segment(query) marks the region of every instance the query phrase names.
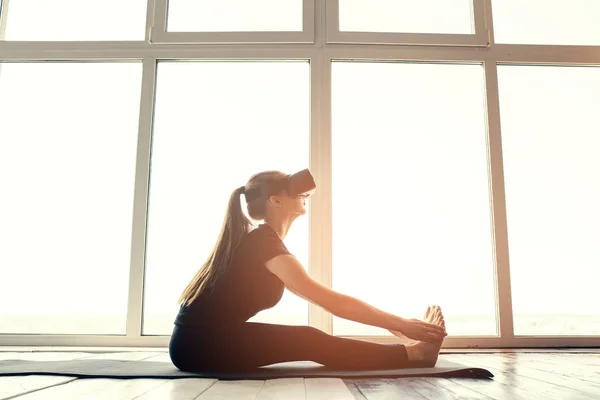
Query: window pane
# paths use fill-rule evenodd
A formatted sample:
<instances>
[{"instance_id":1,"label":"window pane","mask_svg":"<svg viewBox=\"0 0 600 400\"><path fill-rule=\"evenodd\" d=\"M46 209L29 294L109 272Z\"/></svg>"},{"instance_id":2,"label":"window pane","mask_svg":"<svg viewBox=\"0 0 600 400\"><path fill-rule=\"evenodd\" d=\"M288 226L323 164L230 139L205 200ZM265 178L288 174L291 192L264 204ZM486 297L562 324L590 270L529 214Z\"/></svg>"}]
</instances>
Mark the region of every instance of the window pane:
<instances>
[{"instance_id":1,"label":"window pane","mask_svg":"<svg viewBox=\"0 0 600 400\"><path fill-rule=\"evenodd\" d=\"M333 287L387 311L405 317L422 317L427 305L442 305L449 335L496 335L493 265L488 186L486 135L484 113L483 68L479 65L410 64L396 63L334 63L333 68ZM385 330L334 318L334 333L340 335L386 335Z\"/></svg>"},{"instance_id":2,"label":"window pane","mask_svg":"<svg viewBox=\"0 0 600 400\"><path fill-rule=\"evenodd\" d=\"M339 0L339 23L340 31L369 32L416 33L469 34L473 34L472 9L472 0L455 0L451 1L429 0Z\"/></svg>"},{"instance_id":3,"label":"window pane","mask_svg":"<svg viewBox=\"0 0 600 400\"><path fill-rule=\"evenodd\" d=\"M125 334L131 243L133 196L142 68L141 63L10 63L1 65L0 88L0 183L3 193L0 197L0 333L97 334Z\"/></svg>"},{"instance_id":4,"label":"window pane","mask_svg":"<svg viewBox=\"0 0 600 400\"><path fill-rule=\"evenodd\" d=\"M600 2L596 0L567 0L559 1L537 0L492 0L493 6L494 34L496 43L512 43L550 45L600 45Z\"/></svg>"},{"instance_id":5,"label":"window pane","mask_svg":"<svg viewBox=\"0 0 600 400\"><path fill-rule=\"evenodd\" d=\"M600 126L597 119L600 108L600 68L587 67L520 66L499 66L500 100L511 278L515 335L600 335L600 311L598 307L598 283L600 279L600 255L597 250L600 239L600 183L599 174Z\"/></svg>"},{"instance_id":6,"label":"window pane","mask_svg":"<svg viewBox=\"0 0 600 400\"><path fill-rule=\"evenodd\" d=\"M303 31L303 0L169 0L168 19L167 31L172 32L215 32L262 31Z\"/></svg>"},{"instance_id":7,"label":"window pane","mask_svg":"<svg viewBox=\"0 0 600 400\"><path fill-rule=\"evenodd\" d=\"M178 307L176 302L185 287L205 261L216 242L223 220L229 196L234 189L246 183L250 176L260 171L276 169L290 174L307 167L309 160L309 64L305 62L162 62L158 65L155 121L153 145L145 288L144 334L171 334ZM308 303L287 291L280 303L272 309L260 313L250 321L306 325L308 321ZM284 242L304 266L308 267L308 213L296 220ZM242 198L242 205L245 213L245 202Z\"/></svg>"},{"instance_id":8,"label":"window pane","mask_svg":"<svg viewBox=\"0 0 600 400\"><path fill-rule=\"evenodd\" d=\"M8 14L5 40L24 41L74 41L145 40L145 33L147 0L106 0L102 1L88 0L11 0L7 8Z\"/></svg>"}]
</instances>

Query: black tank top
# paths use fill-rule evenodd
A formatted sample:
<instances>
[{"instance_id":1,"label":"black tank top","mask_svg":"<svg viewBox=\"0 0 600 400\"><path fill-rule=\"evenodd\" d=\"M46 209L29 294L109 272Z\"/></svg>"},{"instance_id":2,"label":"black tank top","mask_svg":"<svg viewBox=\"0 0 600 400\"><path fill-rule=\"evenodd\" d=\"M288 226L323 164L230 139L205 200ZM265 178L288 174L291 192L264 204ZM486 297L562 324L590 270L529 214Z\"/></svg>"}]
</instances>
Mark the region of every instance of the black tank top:
<instances>
[{"instance_id":1,"label":"black tank top","mask_svg":"<svg viewBox=\"0 0 600 400\"><path fill-rule=\"evenodd\" d=\"M270 308L277 304L281 298L285 287L282 281L265 267L265 263L276 256L290 253L275 231L268 224L261 224L256 228L248 233L234 252L230 266L222 276L218 278L213 288L209 288L200 295L187 307L181 307L175 321L176 326L196 327L221 326L246 321L260 311Z\"/></svg>"}]
</instances>

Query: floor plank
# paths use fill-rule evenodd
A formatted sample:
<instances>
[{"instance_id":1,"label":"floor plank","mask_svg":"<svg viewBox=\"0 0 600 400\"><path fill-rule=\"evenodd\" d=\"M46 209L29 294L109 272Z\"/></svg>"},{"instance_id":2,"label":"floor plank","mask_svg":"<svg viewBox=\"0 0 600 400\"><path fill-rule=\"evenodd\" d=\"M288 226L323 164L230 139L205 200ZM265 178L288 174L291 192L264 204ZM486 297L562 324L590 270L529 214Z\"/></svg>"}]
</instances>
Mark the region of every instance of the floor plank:
<instances>
[{"instance_id":1,"label":"floor plank","mask_svg":"<svg viewBox=\"0 0 600 400\"><path fill-rule=\"evenodd\" d=\"M96 378L76 379L72 377L46 376L0 377L0 399L15 398L22 400L61 399L106 399L127 400L136 399L147 400L170 399L186 400L201 399L349 399L456 399L558 399L581 400L600 399L600 355L597 349L595 354L590 352L584 353L517 353L513 352L491 353L447 354L442 357L468 366L488 368L496 377L492 380L426 377L385 379L290 378L261 381L218 381L214 379L191 378L177 379L100 379ZM78 358L97 359L119 359L170 362L169 353L162 351L96 353L74 352L12 352L0 351L0 359L65 360Z\"/></svg>"},{"instance_id":2,"label":"floor plank","mask_svg":"<svg viewBox=\"0 0 600 400\"><path fill-rule=\"evenodd\" d=\"M128 380L116 379L79 379L72 377L27 375L23 377L0 377L0 384L14 388L22 387L26 389L18 393L3 394L3 399L18 395L20 399L28 400L50 398L78 398L83 394L90 398L130 399L140 395L160 384L167 380L139 379ZM97 354L92 353L32 352L30 353L20 353L19 359L45 361L52 360L93 359L140 360L160 354L156 352L126 352L104 353ZM1 355L7 356L8 352ZM13 354L7 359L12 359ZM97 395L102 397L93 397Z\"/></svg>"},{"instance_id":3,"label":"floor plank","mask_svg":"<svg viewBox=\"0 0 600 400\"><path fill-rule=\"evenodd\" d=\"M278 379L274 379L266 380L264 384L261 388L255 400L269 400L273 399L288 400L302 400L306 399L306 392L304 378L282 378Z\"/></svg>"},{"instance_id":4,"label":"floor plank","mask_svg":"<svg viewBox=\"0 0 600 400\"><path fill-rule=\"evenodd\" d=\"M46 389L22 396L18 397L19 400L25 400L58 399L64 400L71 399L75 400L84 398L91 400L109 399L114 400L131 400L168 381L163 379L117 379L91 378L89 379L79 379L70 382L64 385L50 387Z\"/></svg>"},{"instance_id":5,"label":"floor plank","mask_svg":"<svg viewBox=\"0 0 600 400\"><path fill-rule=\"evenodd\" d=\"M355 381L355 384L364 396L369 400L375 400L399 398L416 399L422 400L426 398L413 388L407 385L402 381L407 378L399 378L397 379L362 379Z\"/></svg>"},{"instance_id":6,"label":"floor plank","mask_svg":"<svg viewBox=\"0 0 600 400\"><path fill-rule=\"evenodd\" d=\"M116 352L112 353L102 353L96 354L88 353L89 355L82 358L89 359L95 359L118 360L133 360L135 361L144 360L164 354L161 352Z\"/></svg>"},{"instance_id":7,"label":"floor plank","mask_svg":"<svg viewBox=\"0 0 600 400\"><path fill-rule=\"evenodd\" d=\"M467 388L494 399L528 400L532 398L532 393L522 388L491 379L485 379L453 378L449 378L449 381ZM461 361L460 357L454 357L449 359L468 366L486 368L479 361L480 359L473 355L473 358L463 358ZM503 355L494 355L500 357Z\"/></svg>"},{"instance_id":8,"label":"floor plank","mask_svg":"<svg viewBox=\"0 0 600 400\"><path fill-rule=\"evenodd\" d=\"M86 400L101 400L105 399L118 400L132 400L168 382L166 379L109 379L105 387L92 393L87 392L85 396ZM88 379L83 379L81 383L83 384Z\"/></svg>"},{"instance_id":9,"label":"floor plank","mask_svg":"<svg viewBox=\"0 0 600 400\"><path fill-rule=\"evenodd\" d=\"M59 399L63 400L76 399L80 399L85 397L89 394L106 388L114 383L112 379L97 378L92 379L76 379L65 384L51 387L18 397L19 400L38 400Z\"/></svg>"},{"instance_id":10,"label":"floor plank","mask_svg":"<svg viewBox=\"0 0 600 400\"><path fill-rule=\"evenodd\" d=\"M78 378L63 376L25 375L27 376L0 376L0 399L7 399L35 392L50 387L67 383L73 381ZM37 361L60 360L70 360L84 357L88 353L76 352L69 352L65 353L59 352L27 352L23 353L13 352L0 352L0 360L28 360Z\"/></svg>"},{"instance_id":11,"label":"floor plank","mask_svg":"<svg viewBox=\"0 0 600 400\"><path fill-rule=\"evenodd\" d=\"M85 357L89 355L89 353L77 352L27 352L23 353L11 352L0 352L0 360L19 360L42 361L52 361L71 360Z\"/></svg>"},{"instance_id":12,"label":"floor plank","mask_svg":"<svg viewBox=\"0 0 600 400\"><path fill-rule=\"evenodd\" d=\"M345 383L348 389L354 397L356 399L362 400L366 400L367 399L354 382L354 380L350 379L344 379L344 383Z\"/></svg>"},{"instance_id":13,"label":"floor plank","mask_svg":"<svg viewBox=\"0 0 600 400\"><path fill-rule=\"evenodd\" d=\"M343 400L354 399L354 397L343 381L338 378L305 378L304 380L306 391L306 398L312 400Z\"/></svg>"},{"instance_id":14,"label":"floor plank","mask_svg":"<svg viewBox=\"0 0 600 400\"><path fill-rule=\"evenodd\" d=\"M463 387L452 382L448 381L449 385L443 385L437 384L441 381L446 379L442 378L422 377L414 378L405 378L399 379L399 383L410 388L425 398L435 400L447 400L466 399L477 400L481 399L481 395L467 388L462 389ZM454 390L450 389L451 386Z\"/></svg>"},{"instance_id":15,"label":"floor plank","mask_svg":"<svg viewBox=\"0 0 600 400\"><path fill-rule=\"evenodd\" d=\"M218 381L197 398L201 400L214 399L224 399L222 400L237 399L241 400L248 399L254 399L259 392L265 381L257 380L240 380L238 381Z\"/></svg>"},{"instance_id":16,"label":"floor plank","mask_svg":"<svg viewBox=\"0 0 600 400\"><path fill-rule=\"evenodd\" d=\"M493 398L477 391L468 386L465 386L452 381L447 378L428 377L422 379L430 380L437 386L446 390L453 395L458 399L467 399L488 400Z\"/></svg>"},{"instance_id":17,"label":"floor plank","mask_svg":"<svg viewBox=\"0 0 600 400\"><path fill-rule=\"evenodd\" d=\"M50 387L67 383L76 379L75 377L52 376L45 376L27 375L29 376L0 377L0 399L4 400L34 392Z\"/></svg>"},{"instance_id":18,"label":"floor plank","mask_svg":"<svg viewBox=\"0 0 600 400\"><path fill-rule=\"evenodd\" d=\"M477 362L486 364L492 367L509 372L515 375L535 379L535 380L565 388L570 388L593 397L600 398L600 383L579 379L577 376L577 368L575 363L565 361L559 371L550 372L552 368L542 363L543 356L540 357L540 363L527 364L527 363L506 355L477 355Z\"/></svg>"},{"instance_id":19,"label":"floor plank","mask_svg":"<svg viewBox=\"0 0 600 400\"><path fill-rule=\"evenodd\" d=\"M163 353L144 359L144 361L164 362L168 362L171 363L171 361L169 353Z\"/></svg>"},{"instance_id":20,"label":"floor plank","mask_svg":"<svg viewBox=\"0 0 600 400\"><path fill-rule=\"evenodd\" d=\"M486 368L495 375L494 381L509 385L515 386L534 394L537 398L544 399L554 399L558 398L584 400L589 400L597 398L568 387L559 386L552 383L537 380L529 377L517 375L510 370L505 368L501 369L479 360L478 363ZM459 357L456 358L465 364L467 360Z\"/></svg>"},{"instance_id":21,"label":"floor plank","mask_svg":"<svg viewBox=\"0 0 600 400\"><path fill-rule=\"evenodd\" d=\"M525 400L532 400L532 394L520 388L507 385L491 380L480 380L464 378L450 378L449 380L454 383L458 384L484 395L496 399Z\"/></svg>"},{"instance_id":22,"label":"floor plank","mask_svg":"<svg viewBox=\"0 0 600 400\"><path fill-rule=\"evenodd\" d=\"M155 388L136 398L136 400L191 400L195 399L218 381L215 379L191 378L183 378L179 379L173 379Z\"/></svg>"},{"instance_id":23,"label":"floor plank","mask_svg":"<svg viewBox=\"0 0 600 400\"><path fill-rule=\"evenodd\" d=\"M389 397L394 391L393 386L390 382L381 381L377 379L353 379L353 383L364 397L369 400L380 399L384 399Z\"/></svg>"},{"instance_id":24,"label":"floor plank","mask_svg":"<svg viewBox=\"0 0 600 400\"><path fill-rule=\"evenodd\" d=\"M344 379L344 384L345 382L346 386L354 398L360 400L368 400L365 396L355 384L351 382L349 382Z\"/></svg>"},{"instance_id":25,"label":"floor plank","mask_svg":"<svg viewBox=\"0 0 600 400\"><path fill-rule=\"evenodd\" d=\"M411 379L409 378L397 378L393 379L384 379L392 385L395 394L394 398L419 399L425 399L427 398L416 389L415 385L409 385L405 379Z\"/></svg>"},{"instance_id":26,"label":"floor plank","mask_svg":"<svg viewBox=\"0 0 600 400\"><path fill-rule=\"evenodd\" d=\"M536 359L529 356L514 355L510 355L505 358L526 367L548 372L564 376L568 376L593 383L600 383L600 367L594 363L590 363L585 355L581 357L561 358L544 355L540 355ZM600 385L594 385L599 389Z\"/></svg>"}]
</instances>

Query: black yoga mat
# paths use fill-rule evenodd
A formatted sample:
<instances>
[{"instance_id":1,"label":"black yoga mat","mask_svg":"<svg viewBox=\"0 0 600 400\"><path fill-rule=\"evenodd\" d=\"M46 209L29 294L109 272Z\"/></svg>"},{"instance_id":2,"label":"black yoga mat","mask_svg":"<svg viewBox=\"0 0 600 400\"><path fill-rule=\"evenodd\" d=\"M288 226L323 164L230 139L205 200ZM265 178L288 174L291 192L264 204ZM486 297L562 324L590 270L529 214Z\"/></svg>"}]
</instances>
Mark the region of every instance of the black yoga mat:
<instances>
[{"instance_id":1,"label":"black yoga mat","mask_svg":"<svg viewBox=\"0 0 600 400\"><path fill-rule=\"evenodd\" d=\"M79 360L53 361L6 360L0 361L0 376L35 375L60 375L81 377L112 378L164 378L168 379L183 378L216 378L222 380L262 380L279 378L302 377L329 377L350 378L381 377L407 377L424 376L480 378L490 378L494 375L483 368L475 368L452 362L440 358L434 368L413 368L382 370L366 370L356 371L334 370L312 362L289 362L272 365L245 372L227 373L195 373L179 371L172 363L165 362L93 359L95 360L81 359Z\"/></svg>"}]
</instances>

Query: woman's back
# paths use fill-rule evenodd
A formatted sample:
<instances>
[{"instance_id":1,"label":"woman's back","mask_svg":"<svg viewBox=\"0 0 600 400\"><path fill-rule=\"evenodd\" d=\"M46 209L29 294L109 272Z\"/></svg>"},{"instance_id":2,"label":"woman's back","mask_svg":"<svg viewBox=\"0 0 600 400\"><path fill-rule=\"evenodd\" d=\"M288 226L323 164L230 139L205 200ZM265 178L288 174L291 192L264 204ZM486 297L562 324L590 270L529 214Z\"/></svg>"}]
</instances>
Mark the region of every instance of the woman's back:
<instances>
[{"instance_id":1,"label":"woman's back","mask_svg":"<svg viewBox=\"0 0 600 400\"><path fill-rule=\"evenodd\" d=\"M224 274L218 278L213 288L208 288L187 307L182 306L175 320L175 325L189 327L219 327L246 321L259 312L272 307L280 301L285 287L282 281L265 267L266 261L278 255L290 253L274 230L268 224L262 224L245 236L233 255L231 264Z\"/></svg>"}]
</instances>

